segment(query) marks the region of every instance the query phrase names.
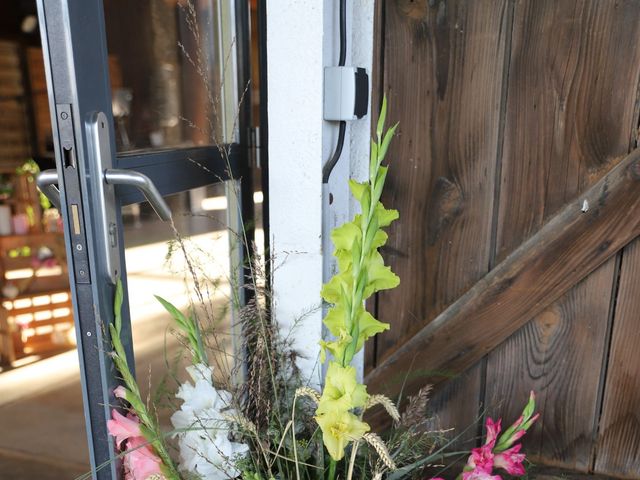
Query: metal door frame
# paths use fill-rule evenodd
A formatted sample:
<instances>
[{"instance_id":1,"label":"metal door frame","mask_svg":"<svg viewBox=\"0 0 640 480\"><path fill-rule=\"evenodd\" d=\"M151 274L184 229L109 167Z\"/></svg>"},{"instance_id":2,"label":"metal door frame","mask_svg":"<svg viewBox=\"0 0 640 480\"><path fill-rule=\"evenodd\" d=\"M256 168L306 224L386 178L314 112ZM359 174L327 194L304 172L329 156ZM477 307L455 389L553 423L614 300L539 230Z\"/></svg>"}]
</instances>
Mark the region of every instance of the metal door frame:
<instances>
[{"instance_id":1,"label":"metal door frame","mask_svg":"<svg viewBox=\"0 0 640 480\"><path fill-rule=\"evenodd\" d=\"M102 246L97 223L100 185L103 174L92 160L90 153L94 147L87 125L88 119L97 112L103 112L108 120L111 152L116 152L114 137L103 0L38 0L38 11L46 73L63 222L75 321L85 417L90 459L94 479L107 480L117 479L120 465L106 427L114 400L113 389L119 384L114 366L109 356L110 342L107 325L112 321L114 288L107 280L107 272L98 256ZM253 203L247 144L251 103L248 85L249 73L249 31L247 2L235 1L235 18L238 98L245 98L238 118L239 142L230 146L230 173L224 158L215 146L116 155L111 153L115 168L134 170L148 175L163 196L234 177L240 181L242 221L247 225L253 225ZM116 204L117 238L120 250L120 273L126 291L126 266L124 262L121 206L143 200L142 194L130 187L118 187ZM123 309L123 338L130 365L134 366L128 301L126 294ZM64 166L62 146L73 146L75 166ZM209 177L197 163L205 166L211 173Z\"/></svg>"}]
</instances>

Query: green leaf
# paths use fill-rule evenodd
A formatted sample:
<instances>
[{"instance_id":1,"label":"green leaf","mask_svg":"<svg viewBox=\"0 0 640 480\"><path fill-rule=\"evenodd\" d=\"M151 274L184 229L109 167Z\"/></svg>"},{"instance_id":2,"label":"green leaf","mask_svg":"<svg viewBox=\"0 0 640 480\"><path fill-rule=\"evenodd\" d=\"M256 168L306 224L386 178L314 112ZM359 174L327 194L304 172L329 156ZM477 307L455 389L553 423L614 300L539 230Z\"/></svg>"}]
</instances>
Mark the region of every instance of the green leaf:
<instances>
[{"instance_id":1,"label":"green leaf","mask_svg":"<svg viewBox=\"0 0 640 480\"><path fill-rule=\"evenodd\" d=\"M525 422L529 420L532 417L535 410L535 396L533 392L531 392L527 403L522 413Z\"/></svg>"},{"instance_id":2,"label":"green leaf","mask_svg":"<svg viewBox=\"0 0 640 480\"><path fill-rule=\"evenodd\" d=\"M352 255L353 269L353 275L355 276L359 275L359 270L361 266L360 264L360 260L362 249L361 243L358 241L353 243L353 247L351 250Z\"/></svg>"},{"instance_id":3,"label":"green leaf","mask_svg":"<svg viewBox=\"0 0 640 480\"><path fill-rule=\"evenodd\" d=\"M387 131L382 142L378 151L377 159L379 166L384 160L387 152L391 141L393 137L398 126L398 123L397 123Z\"/></svg>"},{"instance_id":4,"label":"green leaf","mask_svg":"<svg viewBox=\"0 0 640 480\"><path fill-rule=\"evenodd\" d=\"M373 215L370 223L369 224L365 240L365 255L369 254L371 251L374 239L376 235L379 230L378 220L376 215Z\"/></svg>"},{"instance_id":5,"label":"green leaf","mask_svg":"<svg viewBox=\"0 0 640 480\"><path fill-rule=\"evenodd\" d=\"M360 201L362 214L359 217L361 229L363 232L366 227L367 216L371 206L371 192L369 188L364 191Z\"/></svg>"},{"instance_id":6,"label":"green leaf","mask_svg":"<svg viewBox=\"0 0 640 480\"><path fill-rule=\"evenodd\" d=\"M189 322L186 316L178 309L172 304L158 295L154 295L156 299L160 302L165 309L175 321L182 330L188 333L189 327L188 329Z\"/></svg>"},{"instance_id":7,"label":"green leaf","mask_svg":"<svg viewBox=\"0 0 640 480\"><path fill-rule=\"evenodd\" d=\"M378 163L378 145L372 138L371 143L370 161L369 166L369 180L372 184L376 175Z\"/></svg>"},{"instance_id":8,"label":"green leaf","mask_svg":"<svg viewBox=\"0 0 640 480\"><path fill-rule=\"evenodd\" d=\"M114 300L114 311L115 327L119 337L122 326L122 315L123 293L123 289L122 282L119 277L116 283L116 288Z\"/></svg>"},{"instance_id":9,"label":"green leaf","mask_svg":"<svg viewBox=\"0 0 640 480\"><path fill-rule=\"evenodd\" d=\"M378 174L375 180L375 183L373 191L372 201L376 202L376 204L380 200L382 192L385 182L388 170L388 167L379 167Z\"/></svg>"},{"instance_id":10,"label":"green leaf","mask_svg":"<svg viewBox=\"0 0 640 480\"><path fill-rule=\"evenodd\" d=\"M382 134L384 129L384 125L386 121L387 109L387 104L386 93L382 100L382 104L377 124L376 133L378 140L382 137Z\"/></svg>"},{"instance_id":11,"label":"green leaf","mask_svg":"<svg viewBox=\"0 0 640 480\"><path fill-rule=\"evenodd\" d=\"M341 294L341 300L343 306L344 306L347 315L349 314L352 307L352 299L348 293L347 290L347 285L344 281L340 286Z\"/></svg>"}]
</instances>

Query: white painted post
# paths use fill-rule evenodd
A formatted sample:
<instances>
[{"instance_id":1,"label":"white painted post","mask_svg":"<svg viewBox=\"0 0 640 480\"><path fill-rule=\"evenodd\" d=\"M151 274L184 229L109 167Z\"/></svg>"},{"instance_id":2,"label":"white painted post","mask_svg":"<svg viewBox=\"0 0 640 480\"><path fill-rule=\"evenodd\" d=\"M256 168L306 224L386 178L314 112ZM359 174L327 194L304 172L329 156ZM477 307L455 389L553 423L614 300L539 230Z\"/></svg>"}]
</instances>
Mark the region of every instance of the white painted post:
<instances>
[{"instance_id":1,"label":"white painted post","mask_svg":"<svg viewBox=\"0 0 640 480\"><path fill-rule=\"evenodd\" d=\"M269 178L271 247L273 262L273 313L284 335L291 335L295 347L306 357L298 364L313 385L321 382L318 342L322 337L322 314L320 292L323 281L323 262L331 261L332 243L323 240L322 166L333 154L337 138L338 123L323 121L323 67L336 65L339 48L339 0L267 0L268 109L269 121ZM368 163L370 116L348 125L342 156L331 177L329 190L334 198L324 225L331 227L344 222L354 211L355 203L349 200L348 177L365 178ZM370 0L348 0L348 36L347 65L363 66L371 73L374 1ZM325 276L332 270L325 267Z\"/></svg>"}]
</instances>

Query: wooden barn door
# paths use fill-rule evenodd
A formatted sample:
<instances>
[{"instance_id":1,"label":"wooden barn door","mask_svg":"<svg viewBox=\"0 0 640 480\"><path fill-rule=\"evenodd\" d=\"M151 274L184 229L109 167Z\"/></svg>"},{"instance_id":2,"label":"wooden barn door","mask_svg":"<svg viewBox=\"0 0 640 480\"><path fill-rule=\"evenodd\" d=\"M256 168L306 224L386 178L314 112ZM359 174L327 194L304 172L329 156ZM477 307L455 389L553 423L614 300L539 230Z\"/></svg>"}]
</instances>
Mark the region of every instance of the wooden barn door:
<instances>
[{"instance_id":1,"label":"wooden barn door","mask_svg":"<svg viewBox=\"0 0 640 480\"><path fill-rule=\"evenodd\" d=\"M525 444L537 462L574 471L599 473L624 478L640 478L640 276L640 155L636 151L639 116L640 44L640 2L629 0L379 0L377 8L377 66L374 93L387 92L390 118L401 123L389 155L390 166L385 204L401 211L400 221L392 228L384 256L403 282L397 290L380 293L375 302L378 318L393 325L367 352L367 376L375 391L412 393L426 383L438 384L437 392L431 405L443 426L469 427L463 437L472 445L480 431L478 419L483 413L515 419L530 390L536 390L543 416Z\"/></svg>"}]
</instances>

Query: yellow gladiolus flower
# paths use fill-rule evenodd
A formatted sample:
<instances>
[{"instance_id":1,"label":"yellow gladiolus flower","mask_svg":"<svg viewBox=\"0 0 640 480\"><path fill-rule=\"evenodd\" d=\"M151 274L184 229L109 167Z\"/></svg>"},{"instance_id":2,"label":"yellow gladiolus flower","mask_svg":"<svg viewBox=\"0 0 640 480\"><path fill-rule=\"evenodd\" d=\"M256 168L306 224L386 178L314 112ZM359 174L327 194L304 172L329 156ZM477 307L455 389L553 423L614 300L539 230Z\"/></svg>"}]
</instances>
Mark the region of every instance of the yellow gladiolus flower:
<instances>
[{"instance_id":1,"label":"yellow gladiolus flower","mask_svg":"<svg viewBox=\"0 0 640 480\"><path fill-rule=\"evenodd\" d=\"M368 398L365 385L359 384L356 377L356 372L355 368L351 366L343 367L338 362L330 362L325 381L325 386L317 411L318 415L324 413L331 411L345 411L364 406Z\"/></svg>"},{"instance_id":2,"label":"yellow gladiolus flower","mask_svg":"<svg viewBox=\"0 0 640 480\"><path fill-rule=\"evenodd\" d=\"M332 458L337 461L344 457L344 450L350 441L358 440L370 429L369 425L361 421L353 414L347 411L330 410L325 413L316 416L315 418L323 433L323 442Z\"/></svg>"}]
</instances>

